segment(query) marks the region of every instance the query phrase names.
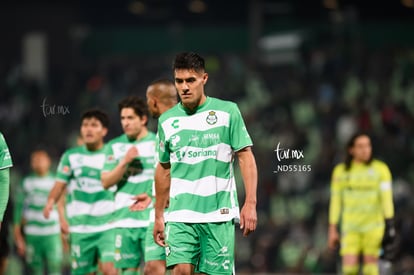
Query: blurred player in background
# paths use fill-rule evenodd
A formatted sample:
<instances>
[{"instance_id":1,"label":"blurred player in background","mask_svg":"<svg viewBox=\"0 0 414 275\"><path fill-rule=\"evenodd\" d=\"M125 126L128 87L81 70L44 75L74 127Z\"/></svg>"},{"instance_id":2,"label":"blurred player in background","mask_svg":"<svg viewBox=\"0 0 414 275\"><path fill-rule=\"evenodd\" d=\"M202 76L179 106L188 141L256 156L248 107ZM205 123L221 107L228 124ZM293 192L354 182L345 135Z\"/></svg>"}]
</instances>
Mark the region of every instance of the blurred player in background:
<instances>
[{"instance_id":1,"label":"blurred player in background","mask_svg":"<svg viewBox=\"0 0 414 275\"><path fill-rule=\"evenodd\" d=\"M2 133L0 131L0 228L6 208L8 202L10 189L10 175L9 168L13 166L9 149Z\"/></svg>"},{"instance_id":2,"label":"blurred player in background","mask_svg":"<svg viewBox=\"0 0 414 275\"><path fill-rule=\"evenodd\" d=\"M5 213L7 207L9 212L10 207L6 206L8 205L10 189L10 173L9 169L13 166L11 156L5 139L2 133L0 131L0 274L3 274L5 272L7 265L7 259L9 252L9 246L7 241L8 233L8 228L2 228L2 224ZM6 223L3 227L7 227Z\"/></svg>"},{"instance_id":3,"label":"blurred player in background","mask_svg":"<svg viewBox=\"0 0 414 275\"><path fill-rule=\"evenodd\" d=\"M392 178L388 166L383 162L372 157L371 139L367 134L359 133L351 137L347 145L347 154L345 162L336 165L332 173L331 186L331 193L329 213L328 247L335 250L340 243L340 253L342 257L342 271L344 275L359 274L360 265L359 258L361 253L363 260L362 271L363 275L375 275L379 274L378 260L381 246L386 248L395 241L394 214L392 191ZM337 226L340 225L340 234ZM388 254L392 251L384 251Z\"/></svg>"},{"instance_id":4,"label":"blurred player in background","mask_svg":"<svg viewBox=\"0 0 414 275\"><path fill-rule=\"evenodd\" d=\"M49 154L44 150L34 150L31 155L30 161L32 173L24 178L15 195L15 203L13 219L14 229L14 237L18 254L25 258L27 264L31 274L43 274L47 270L49 274L62 274L62 262L63 252L59 217L64 218L64 209L63 200L59 201L59 210L54 208L50 213L49 219L44 218L42 214L43 208L47 201L48 195L54 184L54 175L50 173L51 160Z\"/></svg>"},{"instance_id":5,"label":"blurred player in background","mask_svg":"<svg viewBox=\"0 0 414 275\"><path fill-rule=\"evenodd\" d=\"M147 129L148 113L148 107L145 101L135 96L130 96L122 100L118 105L122 127L124 132L121 136L115 138L108 142L107 151L107 161L101 175L102 183L105 188L109 188L113 186L117 187L115 198L115 266L123 271L123 274L138 274L145 249L145 241L146 231L149 224L149 210L148 208L138 212L133 212L128 208L131 204L133 196L137 194L146 193L151 196L152 183L154 176L155 134Z\"/></svg>"},{"instance_id":6,"label":"blurred player in background","mask_svg":"<svg viewBox=\"0 0 414 275\"><path fill-rule=\"evenodd\" d=\"M175 83L181 102L161 115L159 119L158 128L159 164L157 165L155 181L156 190L154 238L158 244L166 247L166 262L173 274L194 274L195 271L210 274L234 274L234 261L235 223L239 220L243 235L247 236L256 229L257 223L256 205L257 201L257 171L255 159L251 149L252 142L236 103L205 96L204 87L209 77L205 70L204 59L196 53L187 52L176 55L173 66ZM245 202L239 214L236 186L233 170L233 162L236 155L238 159L246 193ZM164 225L164 210L169 200L168 214Z\"/></svg>"},{"instance_id":7,"label":"blurred player in background","mask_svg":"<svg viewBox=\"0 0 414 275\"><path fill-rule=\"evenodd\" d=\"M109 122L107 114L98 109L92 109L87 111L82 115L80 131L84 145L72 148L65 151L58 166L55 184L49 195L44 211L45 217L49 217L54 205L67 187L67 215L69 222L69 226L71 250L71 274L92 274L98 270L98 263L103 274L117 274L114 264L114 240L113 223L114 201L113 192L103 189L100 178L100 174L106 160L104 140L108 130Z\"/></svg>"},{"instance_id":8,"label":"blurred player in background","mask_svg":"<svg viewBox=\"0 0 414 275\"><path fill-rule=\"evenodd\" d=\"M165 252L165 248L155 243L153 238L154 216L153 202L155 199L155 187L153 183L152 192L152 196L146 193L140 194L133 198L137 201L129 208L133 211L141 211L150 207L151 210L150 215L150 224L147 230L145 244L145 253L144 258L145 262L144 273L146 275L162 275L166 273ZM154 118L158 118L163 113L177 104L177 93L173 81L166 79L160 79L152 82L148 87L146 93L148 108L150 113ZM158 163L156 160L155 165Z\"/></svg>"}]
</instances>

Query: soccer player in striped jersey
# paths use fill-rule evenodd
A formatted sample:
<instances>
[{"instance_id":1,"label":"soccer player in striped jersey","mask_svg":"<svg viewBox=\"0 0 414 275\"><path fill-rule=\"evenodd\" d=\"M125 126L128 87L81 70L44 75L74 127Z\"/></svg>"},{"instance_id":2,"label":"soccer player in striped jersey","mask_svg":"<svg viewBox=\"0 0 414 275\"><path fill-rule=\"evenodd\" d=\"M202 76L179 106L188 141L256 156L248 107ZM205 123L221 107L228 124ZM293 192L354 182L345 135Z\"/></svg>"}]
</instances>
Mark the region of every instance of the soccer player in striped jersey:
<instances>
[{"instance_id":1,"label":"soccer player in striped jersey","mask_svg":"<svg viewBox=\"0 0 414 275\"><path fill-rule=\"evenodd\" d=\"M257 221L256 205L257 171L255 159L251 149L252 141L247 131L239 109L235 103L206 96L203 89L209 77L205 70L204 59L197 54L190 52L177 54L173 66L175 83L181 102L160 116L158 126L159 163L156 169L155 181L156 190L154 238L158 244L165 246L167 267L172 269L172 274L193 274L195 271L208 274L234 274L234 261L235 223L239 221L244 237L256 229ZM240 213L237 195L233 167L234 157L238 158L245 189L246 198ZM169 198L168 214L164 222L164 211Z\"/></svg>"},{"instance_id":2,"label":"soccer player in striped jersey","mask_svg":"<svg viewBox=\"0 0 414 275\"><path fill-rule=\"evenodd\" d=\"M133 211L141 211L149 207L151 208L150 217L150 224L147 230L146 235L145 253L144 258L145 264L144 271L144 275L164 275L166 271L165 254L165 249L154 242L153 233L155 213L153 207L153 201L155 198L155 187L153 183L152 192L152 196L146 193L142 193L134 197L136 201L129 207ZM177 92L173 81L166 79L160 79L152 82L148 87L146 93L148 108L152 117L157 118L163 113L177 104ZM156 160L155 165L158 163Z\"/></svg>"},{"instance_id":3,"label":"soccer player in striped jersey","mask_svg":"<svg viewBox=\"0 0 414 275\"><path fill-rule=\"evenodd\" d=\"M0 248L1 246L0 255L0 274L4 274L7 268L7 258L9 254L8 233L8 223L10 214L10 208L6 210L7 206L11 204L9 201L10 187L10 169L13 165L11 156L5 139L2 133L0 131ZM5 222L2 229L2 224L3 220Z\"/></svg>"},{"instance_id":4,"label":"soccer player in striped jersey","mask_svg":"<svg viewBox=\"0 0 414 275\"><path fill-rule=\"evenodd\" d=\"M371 139L368 135L361 133L356 133L347 144L347 156L344 162L336 165L332 173L331 186L331 194L329 212L328 248L335 249L340 243L340 253L342 257L342 274L348 275L359 274L359 257L362 253L363 260L362 271L364 275L379 275L378 259L382 242L386 245L395 239L395 230L393 222L394 212L392 193L392 178L388 166L383 162L372 157ZM338 228L340 224L340 235Z\"/></svg>"},{"instance_id":5,"label":"soccer player in striped jersey","mask_svg":"<svg viewBox=\"0 0 414 275\"><path fill-rule=\"evenodd\" d=\"M101 174L102 184L106 189L116 185L117 189L115 196L115 226L116 230L115 235L115 266L123 271L123 274L137 274L140 269L140 265L145 249L145 238L147 229L149 225L149 216L150 208L137 212L130 211L129 207L132 203L132 199L136 194L145 193L151 195L152 184L154 176L155 134L147 129L148 115L148 107L145 101L138 97L134 96L130 96L123 99L118 105L122 127L124 134L109 141L107 147L107 161Z\"/></svg>"},{"instance_id":6,"label":"soccer player in striped jersey","mask_svg":"<svg viewBox=\"0 0 414 275\"><path fill-rule=\"evenodd\" d=\"M42 214L43 208L47 201L48 195L54 184L55 180L54 176L50 171L51 162L49 154L44 150L34 150L31 155L31 165L32 173L24 178L15 196L15 203L13 219L15 241L18 253L25 258L31 274L42 274L48 270L48 274L62 274L62 262L63 252L60 227L59 222L59 217L64 215L64 206L60 205L61 212L59 216L58 210L54 208L51 212L49 219L45 219ZM24 232L24 237L22 233L22 227Z\"/></svg>"},{"instance_id":7,"label":"soccer player in striped jersey","mask_svg":"<svg viewBox=\"0 0 414 275\"><path fill-rule=\"evenodd\" d=\"M66 209L69 226L71 249L71 274L92 274L98 270L98 263L103 274L116 274L117 271L114 266L114 235L113 228L114 196L112 190L105 190L102 186L100 175L106 160L104 140L108 130L109 122L107 114L98 109L92 109L87 111L82 115L80 131L84 145L66 150L60 160L57 170L55 184L48 197L48 201L43 211L45 217L49 218L54 205L67 187L67 205Z\"/></svg>"},{"instance_id":8,"label":"soccer player in striped jersey","mask_svg":"<svg viewBox=\"0 0 414 275\"><path fill-rule=\"evenodd\" d=\"M13 166L12 161L10 154L9 149L2 133L0 131L0 228L9 198L10 182L10 175L9 168Z\"/></svg>"}]
</instances>

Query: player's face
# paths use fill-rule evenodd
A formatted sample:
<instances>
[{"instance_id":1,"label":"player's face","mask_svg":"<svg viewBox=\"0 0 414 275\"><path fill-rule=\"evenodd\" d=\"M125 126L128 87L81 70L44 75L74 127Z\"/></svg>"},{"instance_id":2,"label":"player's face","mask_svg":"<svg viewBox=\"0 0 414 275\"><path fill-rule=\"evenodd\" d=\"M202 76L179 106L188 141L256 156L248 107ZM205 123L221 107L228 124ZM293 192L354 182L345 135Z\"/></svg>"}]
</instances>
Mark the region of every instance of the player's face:
<instances>
[{"instance_id":1,"label":"player's face","mask_svg":"<svg viewBox=\"0 0 414 275\"><path fill-rule=\"evenodd\" d=\"M126 135L131 138L137 138L138 136L145 127L147 121L147 117L145 116L141 117L136 114L133 108L123 108L120 114L121 118L121 122L123 130Z\"/></svg>"},{"instance_id":2,"label":"player's face","mask_svg":"<svg viewBox=\"0 0 414 275\"><path fill-rule=\"evenodd\" d=\"M206 83L208 78L208 74L204 72L197 72L193 70L183 69L176 69L174 72L175 81L175 85L182 103L186 108L193 109L205 102L204 86Z\"/></svg>"},{"instance_id":3,"label":"player's face","mask_svg":"<svg viewBox=\"0 0 414 275\"><path fill-rule=\"evenodd\" d=\"M81 126L81 135L83 142L87 145L93 145L98 143L103 142L103 139L107 133L107 128L105 128L99 120L93 117L91 118L87 118L83 119Z\"/></svg>"},{"instance_id":4,"label":"player's face","mask_svg":"<svg viewBox=\"0 0 414 275\"><path fill-rule=\"evenodd\" d=\"M151 86L149 87L148 87L146 95L147 101L148 109L150 113L153 118L158 118L160 115L159 108L158 108L156 99L152 92L153 87Z\"/></svg>"},{"instance_id":5,"label":"player's face","mask_svg":"<svg viewBox=\"0 0 414 275\"><path fill-rule=\"evenodd\" d=\"M31 165L32 169L35 173L39 175L43 175L47 174L50 168L51 162L49 155L44 151L35 151L31 156Z\"/></svg>"},{"instance_id":6,"label":"player's face","mask_svg":"<svg viewBox=\"0 0 414 275\"><path fill-rule=\"evenodd\" d=\"M350 150L350 152L353 157L354 161L361 162L366 162L371 158L372 150L371 142L369 137L364 135L360 136L355 139L354 145Z\"/></svg>"}]
</instances>

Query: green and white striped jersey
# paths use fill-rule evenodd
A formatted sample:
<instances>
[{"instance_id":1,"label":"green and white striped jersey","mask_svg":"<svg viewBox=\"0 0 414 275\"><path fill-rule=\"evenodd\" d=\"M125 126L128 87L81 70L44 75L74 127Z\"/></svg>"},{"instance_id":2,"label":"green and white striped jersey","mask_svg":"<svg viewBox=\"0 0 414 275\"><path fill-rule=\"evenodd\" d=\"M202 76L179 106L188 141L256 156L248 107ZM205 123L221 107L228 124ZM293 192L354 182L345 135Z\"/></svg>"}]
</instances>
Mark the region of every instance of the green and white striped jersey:
<instances>
[{"instance_id":1,"label":"green and white striped jersey","mask_svg":"<svg viewBox=\"0 0 414 275\"><path fill-rule=\"evenodd\" d=\"M147 227L149 224L149 207L146 210L134 212L129 210L129 207L132 203L131 197L143 193L152 194L152 185L154 177L154 171L155 141L156 139L155 134L149 131L146 136L139 140L131 140L124 134L110 141L107 148L107 161L105 165L104 171L109 171L115 168L121 159L123 159L127 151L134 145L138 151L138 156L134 161L130 163L124 176L117 184L117 189L115 197L115 217L116 215L115 227L122 228L128 228Z\"/></svg>"},{"instance_id":2,"label":"green and white striped jersey","mask_svg":"<svg viewBox=\"0 0 414 275\"><path fill-rule=\"evenodd\" d=\"M252 145L252 141L247 131L239 109L235 103L214 98L207 97L206 102L197 108L195 112L190 113L180 103L160 116L158 127L159 143L158 142L159 159L161 163L171 162L171 180L169 209L166 221L197 223L218 222L239 219L239 207L233 168L234 152Z\"/></svg>"},{"instance_id":3,"label":"green and white striped jersey","mask_svg":"<svg viewBox=\"0 0 414 275\"><path fill-rule=\"evenodd\" d=\"M13 166L12 161L11 155L10 154L9 149L2 133L0 131L0 170L3 169L8 168Z\"/></svg>"},{"instance_id":4,"label":"green and white striped jersey","mask_svg":"<svg viewBox=\"0 0 414 275\"><path fill-rule=\"evenodd\" d=\"M97 151L89 151L84 145L67 150L62 156L58 167L56 180L67 184L67 204L66 209L71 233L88 233L101 232L113 228L114 198L113 189L105 190L102 185L100 175L106 160L105 147Z\"/></svg>"},{"instance_id":5,"label":"green and white striped jersey","mask_svg":"<svg viewBox=\"0 0 414 275\"><path fill-rule=\"evenodd\" d=\"M53 188L55 181L54 175L48 174L44 176L39 176L33 173L23 179L16 193L15 200L15 205L13 219L15 224L20 224L25 223L23 228L26 235L32 235L45 236L49 235L60 234L59 216L56 207L51 211L49 219L44 218L43 213L43 209L47 202L49 192Z\"/></svg>"}]
</instances>

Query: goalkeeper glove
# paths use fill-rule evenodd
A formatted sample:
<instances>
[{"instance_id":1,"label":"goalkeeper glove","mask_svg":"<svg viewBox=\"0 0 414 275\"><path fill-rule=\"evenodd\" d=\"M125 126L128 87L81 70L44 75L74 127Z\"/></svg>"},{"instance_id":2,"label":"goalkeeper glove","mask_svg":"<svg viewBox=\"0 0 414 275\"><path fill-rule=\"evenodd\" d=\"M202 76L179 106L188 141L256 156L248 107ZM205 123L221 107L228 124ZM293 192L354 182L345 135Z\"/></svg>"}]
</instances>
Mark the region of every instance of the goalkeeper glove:
<instances>
[{"instance_id":1,"label":"goalkeeper glove","mask_svg":"<svg viewBox=\"0 0 414 275\"><path fill-rule=\"evenodd\" d=\"M396 232L394 219L390 218L385 220L385 229L383 238L382 243L382 248L383 252L381 256L382 259L385 259L391 261L395 259L397 252L398 245L397 240L397 232Z\"/></svg>"}]
</instances>

